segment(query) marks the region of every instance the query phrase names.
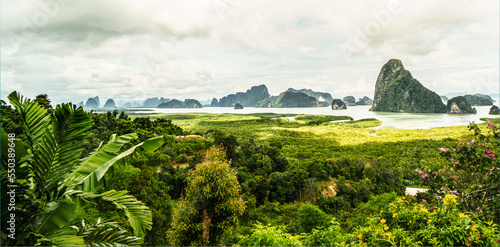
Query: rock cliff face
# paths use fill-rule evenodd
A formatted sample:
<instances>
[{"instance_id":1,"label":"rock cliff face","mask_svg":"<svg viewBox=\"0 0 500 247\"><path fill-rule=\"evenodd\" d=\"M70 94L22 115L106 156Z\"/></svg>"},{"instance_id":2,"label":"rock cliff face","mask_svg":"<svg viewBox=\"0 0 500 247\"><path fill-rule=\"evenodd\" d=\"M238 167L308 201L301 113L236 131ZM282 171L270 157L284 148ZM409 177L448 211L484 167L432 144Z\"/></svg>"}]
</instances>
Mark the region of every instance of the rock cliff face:
<instances>
[{"instance_id":1,"label":"rock cliff face","mask_svg":"<svg viewBox=\"0 0 500 247\"><path fill-rule=\"evenodd\" d=\"M263 100L259 101L256 106L257 107L266 108L270 108L275 107L278 96L271 96L270 98Z\"/></svg>"},{"instance_id":2,"label":"rock cliff face","mask_svg":"<svg viewBox=\"0 0 500 247\"><path fill-rule=\"evenodd\" d=\"M116 108L116 107L115 103L113 99L108 99L105 103L103 107L103 108L107 109L111 109Z\"/></svg>"},{"instance_id":3,"label":"rock cliff face","mask_svg":"<svg viewBox=\"0 0 500 247\"><path fill-rule=\"evenodd\" d=\"M93 98L89 98L84 106L84 108L95 109L97 109L99 106L99 100L98 96L97 96Z\"/></svg>"},{"instance_id":4,"label":"rock cliff face","mask_svg":"<svg viewBox=\"0 0 500 247\"><path fill-rule=\"evenodd\" d=\"M347 109L347 107L343 100L339 99L334 99L332 103L332 110L340 110Z\"/></svg>"},{"instance_id":5,"label":"rock cliff face","mask_svg":"<svg viewBox=\"0 0 500 247\"><path fill-rule=\"evenodd\" d=\"M356 105L356 101L354 97L355 96L347 96L343 98L343 101L346 106L354 106Z\"/></svg>"},{"instance_id":6,"label":"rock cliff face","mask_svg":"<svg viewBox=\"0 0 500 247\"><path fill-rule=\"evenodd\" d=\"M193 99L186 99L184 102L185 106L188 108L202 108L202 107L201 103L197 100Z\"/></svg>"},{"instance_id":7,"label":"rock cliff face","mask_svg":"<svg viewBox=\"0 0 500 247\"><path fill-rule=\"evenodd\" d=\"M356 101L356 105L371 105L373 104L373 100L366 96L363 96L365 97L359 99L357 103Z\"/></svg>"},{"instance_id":8,"label":"rock cliff face","mask_svg":"<svg viewBox=\"0 0 500 247\"><path fill-rule=\"evenodd\" d=\"M471 106L482 106L493 105L493 100L489 95L475 94L473 95L464 95L465 99L467 99L467 100Z\"/></svg>"},{"instance_id":9,"label":"rock cliff face","mask_svg":"<svg viewBox=\"0 0 500 247\"><path fill-rule=\"evenodd\" d=\"M219 103L217 99L215 98L213 98L211 103L211 107L218 107L219 105Z\"/></svg>"},{"instance_id":10,"label":"rock cliff face","mask_svg":"<svg viewBox=\"0 0 500 247\"><path fill-rule=\"evenodd\" d=\"M185 104L178 100L174 99L166 103L161 103L159 106L158 104L158 108L187 108Z\"/></svg>"},{"instance_id":11,"label":"rock cliff face","mask_svg":"<svg viewBox=\"0 0 500 247\"><path fill-rule=\"evenodd\" d=\"M489 113L490 114L500 114L500 108L494 105L490 108Z\"/></svg>"},{"instance_id":12,"label":"rock cliff face","mask_svg":"<svg viewBox=\"0 0 500 247\"><path fill-rule=\"evenodd\" d=\"M471 107L466 98L462 96L458 96L448 100L447 107L447 113L454 114L466 114L471 113L476 114L476 109Z\"/></svg>"},{"instance_id":13,"label":"rock cliff face","mask_svg":"<svg viewBox=\"0 0 500 247\"><path fill-rule=\"evenodd\" d=\"M317 107L318 105L318 101L313 97L300 92L295 93L293 92L286 91L282 93L281 93L279 97L277 99L274 107Z\"/></svg>"},{"instance_id":14,"label":"rock cliff face","mask_svg":"<svg viewBox=\"0 0 500 247\"><path fill-rule=\"evenodd\" d=\"M235 94L231 94L224 97L219 100L218 106L223 107L233 107L237 103L239 103L246 107L252 107L256 106L259 101L266 99L270 97L267 87L264 85L260 85L258 86L254 86L252 87L244 93L243 92L239 92Z\"/></svg>"},{"instance_id":15,"label":"rock cliff face","mask_svg":"<svg viewBox=\"0 0 500 247\"><path fill-rule=\"evenodd\" d=\"M391 59L383 66L376 81L374 98L371 110L374 111L400 112L415 113L446 113L446 107L442 102L440 96L426 88L417 80L412 77L411 73L404 68L402 62L396 59Z\"/></svg>"},{"instance_id":16,"label":"rock cliff face","mask_svg":"<svg viewBox=\"0 0 500 247\"><path fill-rule=\"evenodd\" d=\"M244 106L239 103L236 103L234 109L244 109Z\"/></svg>"},{"instance_id":17,"label":"rock cliff face","mask_svg":"<svg viewBox=\"0 0 500 247\"><path fill-rule=\"evenodd\" d=\"M333 98L330 93L323 92L319 92L313 91L310 89L302 89L298 90L291 88L290 87L287 91L296 93L300 92L313 97L319 102L326 102L328 104L322 104L320 103L321 107L323 105L328 106L332 103L333 99Z\"/></svg>"}]
</instances>

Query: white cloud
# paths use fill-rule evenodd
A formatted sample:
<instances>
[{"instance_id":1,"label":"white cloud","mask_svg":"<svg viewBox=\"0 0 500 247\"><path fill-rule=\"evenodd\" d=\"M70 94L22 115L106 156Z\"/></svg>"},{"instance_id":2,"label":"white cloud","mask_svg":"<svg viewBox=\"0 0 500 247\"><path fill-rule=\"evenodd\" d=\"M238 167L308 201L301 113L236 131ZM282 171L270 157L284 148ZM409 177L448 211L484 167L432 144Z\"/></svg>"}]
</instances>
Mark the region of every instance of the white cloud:
<instances>
[{"instance_id":1,"label":"white cloud","mask_svg":"<svg viewBox=\"0 0 500 247\"><path fill-rule=\"evenodd\" d=\"M301 1L258 0L254 1L232 0L163 1L159 0L139 1L110 0L62 1L60 5L41 5L28 1L6 0L1 2L1 34L2 98L11 89L21 90L26 96L47 92L54 102L81 100L97 95L103 98L141 99L149 97L206 98L219 97L265 83L273 95L292 87L326 91L340 98L343 94L372 95L376 77L382 65L390 58L399 58L418 80L433 90L444 94L458 87L483 93L499 93L498 59L499 44L498 2L487 0L473 1L469 0L417 1L402 0L352 1L329 0ZM388 16L390 2L399 3L398 10ZM356 49L342 49L348 45ZM47 4L57 0L46 0Z\"/></svg>"}]
</instances>

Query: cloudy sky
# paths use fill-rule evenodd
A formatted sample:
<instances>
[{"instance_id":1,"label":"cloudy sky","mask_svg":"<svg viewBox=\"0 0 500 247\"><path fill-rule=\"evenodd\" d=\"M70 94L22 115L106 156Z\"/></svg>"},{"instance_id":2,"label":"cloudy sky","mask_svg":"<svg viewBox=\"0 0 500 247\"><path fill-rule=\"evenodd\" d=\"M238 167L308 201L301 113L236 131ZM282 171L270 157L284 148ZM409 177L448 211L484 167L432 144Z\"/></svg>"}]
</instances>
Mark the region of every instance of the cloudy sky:
<instances>
[{"instance_id":1,"label":"cloudy sky","mask_svg":"<svg viewBox=\"0 0 500 247\"><path fill-rule=\"evenodd\" d=\"M373 1L317 0L127 0L29 0L2 0L0 4L1 14L1 98L16 90L29 97L45 92L53 102L82 101L97 95L102 99L113 98L120 103L154 97L210 99L245 90L254 85L266 84L271 95L276 95L290 87L330 92L336 98L348 95L373 97L375 81L382 65L390 58L401 59L406 68L425 86L441 95L454 92L499 94L499 0L377 0Z\"/></svg>"}]
</instances>

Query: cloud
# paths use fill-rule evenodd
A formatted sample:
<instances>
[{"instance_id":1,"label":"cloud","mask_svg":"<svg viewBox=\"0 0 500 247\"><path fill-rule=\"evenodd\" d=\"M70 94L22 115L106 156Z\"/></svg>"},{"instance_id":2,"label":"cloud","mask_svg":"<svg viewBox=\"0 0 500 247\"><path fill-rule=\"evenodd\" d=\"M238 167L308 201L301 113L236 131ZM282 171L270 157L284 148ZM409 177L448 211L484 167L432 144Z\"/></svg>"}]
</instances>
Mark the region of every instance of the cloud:
<instances>
[{"instance_id":1,"label":"cloud","mask_svg":"<svg viewBox=\"0 0 500 247\"><path fill-rule=\"evenodd\" d=\"M290 87L327 91L339 97L344 94L372 95L376 77L381 67L388 59L399 58L418 80L436 91L446 93L460 87L485 93L498 93L498 43L499 39L498 2L485 0L410 1L406 0L347 1L331 0L300 1L258 0L254 1L230 0L163 1L159 0L137 1L130 0L88 1L47 0L34 2L25 0L8 0L0 2L1 20L2 98L12 89L20 90L29 96L47 92L54 102L81 100L97 95L103 98L128 99L155 97L216 98L265 83L272 94L278 94ZM396 4L398 11L391 11L390 4Z\"/></svg>"}]
</instances>

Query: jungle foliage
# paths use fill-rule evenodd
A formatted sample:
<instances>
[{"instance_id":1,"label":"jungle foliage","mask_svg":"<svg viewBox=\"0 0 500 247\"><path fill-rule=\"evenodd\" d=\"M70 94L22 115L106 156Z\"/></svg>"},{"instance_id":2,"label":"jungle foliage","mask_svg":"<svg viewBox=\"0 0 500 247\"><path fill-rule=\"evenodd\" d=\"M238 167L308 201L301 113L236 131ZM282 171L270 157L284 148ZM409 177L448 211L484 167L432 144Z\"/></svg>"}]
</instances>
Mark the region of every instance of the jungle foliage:
<instances>
[{"instance_id":1,"label":"jungle foliage","mask_svg":"<svg viewBox=\"0 0 500 247\"><path fill-rule=\"evenodd\" d=\"M36 102L11 93L11 107L2 101L2 184L8 183L9 141L16 145L16 182L20 191L16 196L16 215L22 235L14 241L9 239L6 227L2 223L2 242L11 245L87 245L110 244L159 246L172 245L240 245L245 246L272 245L315 246L350 245L498 245L498 208L493 205L498 199L498 188L493 188L498 178L498 126L498 119L484 119L484 124L417 130L377 129L380 121L373 119L350 121L351 117L279 114L207 114L203 113L146 115L130 115L117 111L102 113L87 112L70 104L64 104L51 108L49 97L41 95ZM407 186L430 188L429 193L405 196ZM7 219L8 207L2 199L2 218ZM473 139L482 146L463 145ZM452 189L461 193L456 199L450 196ZM471 172L478 173L477 179L464 176ZM458 169L456 162L471 165ZM2 197L7 196L7 188L2 186ZM419 171L427 173L429 178L424 179ZM487 191L486 199L478 198ZM462 186L454 186L456 180Z\"/></svg>"}]
</instances>

